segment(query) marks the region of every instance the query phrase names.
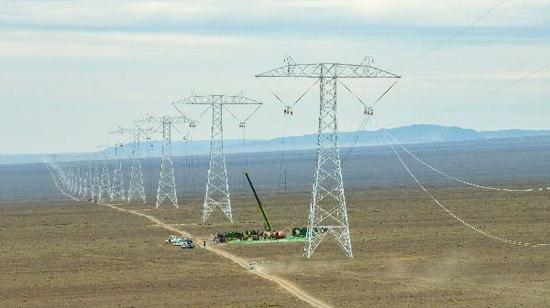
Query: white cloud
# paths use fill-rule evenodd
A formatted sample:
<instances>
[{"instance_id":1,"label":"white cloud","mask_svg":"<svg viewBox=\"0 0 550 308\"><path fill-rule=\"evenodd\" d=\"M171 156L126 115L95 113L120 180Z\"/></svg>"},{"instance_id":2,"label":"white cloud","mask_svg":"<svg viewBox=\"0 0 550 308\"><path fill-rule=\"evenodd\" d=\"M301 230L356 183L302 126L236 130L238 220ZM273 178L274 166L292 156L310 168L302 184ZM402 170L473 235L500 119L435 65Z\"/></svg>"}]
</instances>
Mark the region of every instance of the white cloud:
<instances>
[{"instance_id":1,"label":"white cloud","mask_svg":"<svg viewBox=\"0 0 550 308\"><path fill-rule=\"evenodd\" d=\"M396 0L374 1L355 0L343 1L334 0L326 1L275 1L261 0L252 2L243 0L239 1L208 0L202 1L146 1L140 0L134 1L85 0L81 1L3 1L0 16L1 23L22 27L29 26L50 26L115 28L120 29L129 28L169 30L178 24L183 27L198 24L205 28L216 27L217 23L228 22L247 25L253 24L312 25L329 22L333 26L362 23L385 25L408 25L457 26L467 24L501 1L491 0L442 1L424 0ZM505 1L498 10L488 17L480 25L507 26L535 26L548 25L550 21L550 5L545 0L526 0L524 1Z\"/></svg>"},{"instance_id":2,"label":"white cloud","mask_svg":"<svg viewBox=\"0 0 550 308\"><path fill-rule=\"evenodd\" d=\"M9 131L25 120L26 126L1 144L0 151L30 152L93 149L106 138L106 132L120 125L128 124L148 111L155 114L169 112L169 101L188 95L193 88L199 94L222 93L234 94L242 91L267 103L250 124L250 137L274 137L282 134L284 124L281 119L282 111L269 92L253 78L254 74L281 65L283 54L292 54L297 62L337 61L357 63L366 55L374 55L378 67L389 68L424 51L434 43L452 35L457 29L440 28L426 29L429 38L423 33L408 33L407 38L379 35L376 31L349 35L343 29L348 26L363 28L369 23L408 30L408 25L467 25L493 5L495 1L347 1L266 1L196 1L0 1L0 24L5 26L0 32L0 99L6 119L0 122L0 130ZM486 92L549 62L550 47L547 39L522 41L528 33L506 33L513 39L497 41L469 36L485 25L544 25L542 30L548 32L548 6L542 1L522 1L507 1L501 8L459 39L415 62L394 70L405 77L377 111L383 122L414 122L418 117L416 108L411 107L411 102L426 110L436 112ZM490 98L504 111L517 105L513 98L533 102L538 108L525 110L511 122L484 121L483 106L474 105L458 114L440 119L442 123L477 128L521 127L540 128L547 126L545 119L535 117L548 111L542 109L541 98L548 93L544 80L550 73L544 72L506 92ZM314 90L297 109L291 132L297 134L316 131L316 95ZM294 80L288 86L278 86L275 81L270 85L287 93L279 93L287 99L297 98L308 85ZM361 113L360 106L343 92L339 112L344 116ZM240 132L236 125L228 127L226 137L239 137ZM355 129L359 123L353 119L341 124L341 129ZM353 87L364 95L374 95L370 88L358 84ZM209 132L205 130L196 134L205 139ZM268 35L270 31L278 31L279 35ZM336 31L327 33L334 26Z\"/></svg>"},{"instance_id":3,"label":"white cloud","mask_svg":"<svg viewBox=\"0 0 550 308\"><path fill-rule=\"evenodd\" d=\"M239 39L225 36L163 33L132 33L110 32L105 33L69 31L1 31L0 36L0 57L6 59L27 59L32 58L33 60L58 58L71 59L118 59L122 58L133 59L147 57L180 56L185 53L200 53L209 48L221 48L233 46L238 43Z\"/></svg>"}]
</instances>

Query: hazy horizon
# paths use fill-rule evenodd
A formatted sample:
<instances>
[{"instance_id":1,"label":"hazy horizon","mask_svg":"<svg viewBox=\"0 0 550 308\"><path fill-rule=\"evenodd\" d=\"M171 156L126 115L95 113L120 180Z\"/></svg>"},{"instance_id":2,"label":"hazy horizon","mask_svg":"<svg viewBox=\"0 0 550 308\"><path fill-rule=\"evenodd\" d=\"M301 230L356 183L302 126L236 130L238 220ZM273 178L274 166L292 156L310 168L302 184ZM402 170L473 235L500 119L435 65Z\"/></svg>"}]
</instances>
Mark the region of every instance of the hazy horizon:
<instances>
[{"instance_id":1,"label":"hazy horizon","mask_svg":"<svg viewBox=\"0 0 550 308\"><path fill-rule=\"evenodd\" d=\"M387 133L391 133L397 143L406 144L417 144L448 143L470 141L488 141L496 139L516 139L520 141L535 137L543 137L550 136L550 130L524 130L516 129L485 131L479 131L467 128L444 126L428 124L415 124L406 126L386 129ZM316 133L307 134L282 136L266 139L259 138L251 139L233 138L224 140L224 152L228 154L243 154L277 152L291 152L315 149L317 137ZM62 160L86 160L93 156L107 154L110 158L114 158L114 145L106 149L98 149L86 152L27 153L0 153L0 164L35 163L54 156ZM389 145L382 128L347 132L340 132L338 137L340 148L352 148ZM210 139L191 140L187 141L176 138L172 140L172 152L174 157L182 157L192 155L208 155L210 148ZM160 157L162 140L142 141L140 148L142 158ZM119 152L119 157L123 159L130 158L132 143L128 141ZM149 150L149 144L154 147Z\"/></svg>"},{"instance_id":2,"label":"hazy horizon","mask_svg":"<svg viewBox=\"0 0 550 308\"><path fill-rule=\"evenodd\" d=\"M29 1L3 2L0 17L0 61L4 69L0 73L0 99L3 103L1 129L9 133L0 146L0 153L93 151L99 145L116 139L107 133L119 126L128 126L147 113L158 115L172 113L170 102L189 96L193 90L198 94L244 94L262 101L264 105L249 122L246 134L248 138L272 138L289 134L305 134L317 132L318 89L313 88L296 107L293 119L285 120L282 107L270 92L274 89L285 102L292 102L310 86L310 80L255 80L254 75L282 65L284 55L291 55L297 63L326 62L360 63L365 56L373 56L375 66L404 76L375 109L378 126L391 127L420 122L485 130L514 128L529 129L548 129L546 121L541 115L548 112L550 68L543 65L550 63L550 3L541 0L515 1L467 1L459 3L395 0L378 3L359 1L266 1L252 5L243 1L116 1ZM363 106L340 86L339 93L339 131L355 131L360 125ZM371 102L389 85L390 81L345 81L364 101ZM235 119L225 116L225 136L229 139L243 135ZM207 139L209 132L207 115L195 133L195 139ZM192 110L191 114L196 115L202 110Z\"/></svg>"}]
</instances>

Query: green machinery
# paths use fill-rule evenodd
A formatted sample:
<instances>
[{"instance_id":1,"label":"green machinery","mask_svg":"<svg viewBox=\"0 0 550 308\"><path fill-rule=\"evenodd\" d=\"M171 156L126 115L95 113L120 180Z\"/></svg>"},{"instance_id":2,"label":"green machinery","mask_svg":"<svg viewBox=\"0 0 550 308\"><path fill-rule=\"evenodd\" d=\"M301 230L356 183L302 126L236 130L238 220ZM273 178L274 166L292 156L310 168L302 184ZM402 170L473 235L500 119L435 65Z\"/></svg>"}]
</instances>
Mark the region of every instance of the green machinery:
<instances>
[{"instance_id":1,"label":"green machinery","mask_svg":"<svg viewBox=\"0 0 550 308\"><path fill-rule=\"evenodd\" d=\"M264 208L248 173L244 171L244 174L253 193L265 223L265 227L264 230L256 230L236 231L221 233L216 233L213 240L220 243L230 242L231 243L264 243L281 242L304 241L306 236L307 228L305 227L296 227L291 230L286 231L278 230L273 230L273 227Z\"/></svg>"}]
</instances>

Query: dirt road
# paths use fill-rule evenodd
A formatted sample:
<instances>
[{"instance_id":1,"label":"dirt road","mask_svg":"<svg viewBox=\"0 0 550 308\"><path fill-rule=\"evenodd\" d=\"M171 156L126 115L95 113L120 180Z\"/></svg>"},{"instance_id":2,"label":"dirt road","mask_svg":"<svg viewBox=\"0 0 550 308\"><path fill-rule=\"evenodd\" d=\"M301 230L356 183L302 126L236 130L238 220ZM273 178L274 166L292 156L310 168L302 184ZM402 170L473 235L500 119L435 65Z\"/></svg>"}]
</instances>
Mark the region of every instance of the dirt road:
<instances>
[{"instance_id":1,"label":"dirt road","mask_svg":"<svg viewBox=\"0 0 550 308\"><path fill-rule=\"evenodd\" d=\"M249 270L249 262L246 260L235 255L208 245L205 249L206 249L234 262L251 273L255 274L278 285L291 294L314 307L330 307L329 305L312 296L290 282L282 278L263 272L259 267L254 270ZM156 217L139 212L140 211L125 209L114 205L104 204L106 206L116 210L140 216L148 219L159 226L165 229L186 237L194 238L190 233L176 228L163 222ZM194 237L199 243L203 239L198 239Z\"/></svg>"},{"instance_id":2,"label":"dirt road","mask_svg":"<svg viewBox=\"0 0 550 308\"><path fill-rule=\"evenodd\" d=\"M201 248L206 249L223 257L237 264L249 272L259 276L278 285L286 291L301 300L314 307L331 307L331 306L314 297L290 282L289 281L274 275L263 272L261 268L257 268L254 270L250 270L248 261L235 255L211 246L204 247L200 246ZM164 222L153 216L145 214L135 210L131 210L119 207L122 204L101 204L107 207L111 208L115 210L143 217L151 221L157 225L165 229L185 237L195 238L196 241L200 243L203 239L198 239L187 232L176 228ZM52 174L54 184L63 195L75 201L81 201L81 200L65 192L58 184L52 170L48 167L48 168Z\"/></svg>"}]
</instances>

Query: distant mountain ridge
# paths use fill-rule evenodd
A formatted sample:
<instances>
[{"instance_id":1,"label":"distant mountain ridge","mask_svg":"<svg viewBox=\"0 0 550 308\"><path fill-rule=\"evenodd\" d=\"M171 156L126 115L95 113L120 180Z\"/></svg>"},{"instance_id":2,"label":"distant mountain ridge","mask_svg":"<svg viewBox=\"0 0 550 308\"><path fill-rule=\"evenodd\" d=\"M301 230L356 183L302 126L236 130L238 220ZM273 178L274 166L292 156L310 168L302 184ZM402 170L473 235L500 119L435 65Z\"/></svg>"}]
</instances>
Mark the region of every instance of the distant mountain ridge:
<instances>
[{"instance_id":1,"label":"distant mountain ridge","mask_svg":"<svg viewBox=\"0 0 550 308\"><path fill-rule=\"evenodd\" d=\"M400 143L422 143L447 142L511 138L545 136L550 136L550 130L522 130L518 129L491 131L478 131L470 129L437 125L419 124L389 129L385 130ZM226 153L257 152L284 151L316 149L317 134L306 134L308 135L281 137L267 140L257 139L247 140L245 147L242 140L231 139L224 142L224 149ZM383 145L388 144L383 130L370 131L366 130L353 132L340 132L338 136L339 146L344 147ZM173 144L173 150L178 153L186 153L186 146L191 154L209 154L209 140L190 141L188 145L181 141ZM159 148L161 143L157 143L154 148Z\"/></svg>"},{"instance_id":2,"label":"distant mountain ridge","mask_svg":"<svg viewBox=\"0 0 550 308\"><path fill-rule=\"evenodd\" d=\"M472 129L466 129L458 127L424 124L417 124L385 130L400 143L423 143L448 142L499 139L544 136L550 136L550 130L526 130L516 129L489 131L479 131ZM281 137L270 139L248 139L245 146L242 139L229 139L224 142L224 153L242 153L284 151L316 149L317 136L313 133L308 135ZM344 132L339 133L338 140L341 147L370 146L388 144L383 130L366 131ZM186 141L173 141L172 147L174 156L188 155L205 155L209 153L210 142L205 140ZM7 164L40 162L46 154L26 154L16 155L10 154L8 155L0 155L0 164ZM150 156L160 156L161 141L153 141L152 146L142 143L141 148L142 156L146 156L150 150ZM65 158L78 157L80 153L60 155ZM107 149L108 153L112 154L115 149Z\"/></svg>"}]
</instances>

